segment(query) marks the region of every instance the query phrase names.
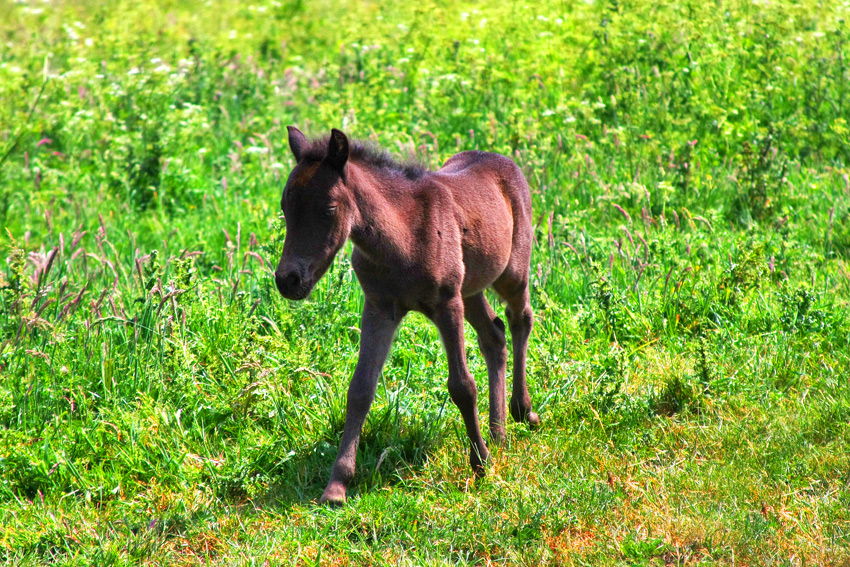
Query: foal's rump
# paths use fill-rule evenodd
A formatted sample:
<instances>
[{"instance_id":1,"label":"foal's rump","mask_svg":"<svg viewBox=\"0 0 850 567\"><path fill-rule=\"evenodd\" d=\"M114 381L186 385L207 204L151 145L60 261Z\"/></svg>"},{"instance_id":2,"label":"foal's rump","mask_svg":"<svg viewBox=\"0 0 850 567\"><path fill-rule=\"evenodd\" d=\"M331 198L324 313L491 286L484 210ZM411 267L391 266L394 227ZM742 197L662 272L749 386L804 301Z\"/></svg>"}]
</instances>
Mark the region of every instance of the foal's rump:
<instances>
[{"instance_id":1,"label":"foal's rump","mask_svg":"<svg viewBox=\"0 0 850 567\"><path fill-rule=\"evenodd\" d=\"M515 271L516 267L524 265L526 272L530 253L531 225L531 206L528 186L518 166L511 159L498 154L476 151L468 151L452 156L436 174L451 191L456 209L455 214L462 232L463 259L465 268L463 295L470 295L481 291L506 273Z\"/></svg>"}]
</instances>

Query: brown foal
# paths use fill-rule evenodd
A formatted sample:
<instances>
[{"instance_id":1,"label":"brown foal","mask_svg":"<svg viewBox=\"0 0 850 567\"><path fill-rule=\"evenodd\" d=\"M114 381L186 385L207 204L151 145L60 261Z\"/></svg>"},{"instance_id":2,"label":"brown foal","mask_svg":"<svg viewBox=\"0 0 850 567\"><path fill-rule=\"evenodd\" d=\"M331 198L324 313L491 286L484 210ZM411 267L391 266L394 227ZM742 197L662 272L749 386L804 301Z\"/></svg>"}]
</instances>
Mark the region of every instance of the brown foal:
<instances>
[{"instance_id":1,"label":"brown foal","mask_svg":"<svg viewBox=\"0 0 850 567\"><path fill-rule=\"evenodd\" d=\"M506 329L485 298L484 290L491 286L506 303L506 313L513 342L513 390L509 408L513 419L536 426L540 420L532 410L526 382L526 351L533 318L529 297L529 271L532 237L530 195L528 185L518 166L509 157L472 150L454 155L436 172L394 161L385 151L347 139L345 133L334 129L329 137L310 143L296 127L289 127L289 144L297 162L286 183L281 202L287 228L282 255L275 273L276 286L283 297L298 300L306 298L348 238L353 241L352 265L365 295L359 357L348 391L346 418L339 452L320 502L343 503L355 469L356 451L364 421L375 396L377 380L389 352L395 331L406 313L417 310L432 320L441 334L449 364L448 391L461 412L470 442L470 462L475 475L482 475L489 455L477 417L477 387L467 367L463 327L464 318L474 327L488 369L491 441L498 443L505 439L506 407Z\"/></svg>"}]
</instances>

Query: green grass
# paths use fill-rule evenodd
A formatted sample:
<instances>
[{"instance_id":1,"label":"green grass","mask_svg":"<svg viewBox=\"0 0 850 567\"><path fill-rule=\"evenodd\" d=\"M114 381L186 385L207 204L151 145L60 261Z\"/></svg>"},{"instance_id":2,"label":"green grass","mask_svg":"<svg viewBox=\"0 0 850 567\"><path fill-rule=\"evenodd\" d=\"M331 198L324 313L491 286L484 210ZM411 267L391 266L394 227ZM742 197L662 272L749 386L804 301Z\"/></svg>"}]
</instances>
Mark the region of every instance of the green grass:
<instances>
[{"instance_id":1,"label":"green grass","mask_svg":"<svg viewBox=\"0 0 850 567\"><path fill-rule=\"evenodd\" d=\"M0 563L10 565L375 565L804 565L850 565L850 79L846 2L556 2L515 3L389 2L48 2L0 0L0 224L0 507ZM292 162L284 133L289 123L317 136L335 127L436 167L456 151L475 148L505 153L520 163L532 187L536 220L532 286L536 320L529 353L530 391L544 424L538 432L512 425L484 480L471 479L462 422L446 391L447 364L435 329L420 315L409 316L400 330L365 428L349 504L338 511L317 506L341 434L347 383L356 362L361 297L346 248L306 303L280 299L271 279L284 232L277 205ZM484 394L486 369L468 331L470 365Z\"/></svg>"}]
</instances>

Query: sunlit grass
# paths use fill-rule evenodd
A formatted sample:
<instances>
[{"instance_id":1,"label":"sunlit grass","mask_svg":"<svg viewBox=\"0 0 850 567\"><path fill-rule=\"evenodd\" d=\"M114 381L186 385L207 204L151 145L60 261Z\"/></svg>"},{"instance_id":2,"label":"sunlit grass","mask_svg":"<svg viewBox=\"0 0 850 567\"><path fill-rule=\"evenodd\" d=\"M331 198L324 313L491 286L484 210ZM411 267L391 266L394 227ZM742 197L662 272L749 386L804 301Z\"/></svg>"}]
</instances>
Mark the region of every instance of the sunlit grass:
<instances>
[{"instance_id":1,"label":"sunlit grass","mask_svg":"<svg viewBox=\"0 0 850 567\"><path fill-rule=\"evenodd\" d=\"M597 2L512 4L272 2L60 3L25 1L0 3L0 246L0 478L0 562L11 565L264 564L749 565L846 564L850 557L850 431L850 203L846 3ZM544 424L538 432L511 424L485 479L474 481L468 468L462 422L445 389L447 368L437 333L423 316L411 315L400 330L366 424L349 505L337 511L316 506L341 436L347 383L356 362L362 296L350 267L350 244L305 303L285 302L269 277L282 246L279 195L292 163L284 132L289 123L317 136L336 126L434 167L466 148L498 151L518 161L531 185L536 216L531 296L536 316L529 354L530 391ZM484 391L486 369L468 330L469 364Z\"/></svg>"}]
</instances>

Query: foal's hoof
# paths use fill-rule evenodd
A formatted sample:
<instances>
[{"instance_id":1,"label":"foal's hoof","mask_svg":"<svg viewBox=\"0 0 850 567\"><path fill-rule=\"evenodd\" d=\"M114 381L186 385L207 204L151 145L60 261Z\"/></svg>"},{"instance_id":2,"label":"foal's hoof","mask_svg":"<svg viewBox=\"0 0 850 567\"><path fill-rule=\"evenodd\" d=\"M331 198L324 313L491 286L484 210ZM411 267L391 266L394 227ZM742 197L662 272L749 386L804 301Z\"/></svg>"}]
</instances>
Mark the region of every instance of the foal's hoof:
<instances>
[{"instance_id":1,"label":"foal's hoof","mask_svg":"<svg viewBox=\"0 0 850 567\"><path fill-rule=\"evenodd\" d=\"M504 444L507 438L505 428L501 426L495 426L491 425L490 430L490 443L495 446L499 446Z\"/></svg>"},{"instance_id":2,"label":"foal's hoof","mask_svg":"<svg viewBox=\"0 0 850 567\"><path fill-rule=\"evenodd\" d=\"M346 500L346 489L343 484L336 482L331 482L326 488L322 496L319 501L319 505L327 505L333 508L339 507L345 504Z\"/></svg>"},{"instance_id":3,"label":"foal's hoof","mask_svg":"<svg viewBox=\"0 0 850 567\"><path fill-rule=\"evenodd\" d=\"M473 474L476 478L482 478L486 476L486 468L485 464L478 463L480 464L473 464L471 468L472 468Z\"/></svg>"},{"instance_id":4,"label":"foal's hoof","mask_svg":"<svg viewBox=\"0 0 850 567\"><path fill-rule=\"evenodd\" d=\"M510 409L511 415L516 422L521 423L526 423L533 429L539 426L540 422L539 416L537 414L530 410L530 407L523 407L512 399L510 405Z\"/></svg>"},{"instance_id":5,"label":"foal's hoof","mask_svg":"<svg viewBox=\"0 0 850 567\"><path fill-rule=\"evenodd\" d=\"M470 462L473 473L476 478L483 478L486 474L486 467L490 459L489 451L485 451L482 455L473 450L470 454Z\"/></svg>"}]
</instances>

